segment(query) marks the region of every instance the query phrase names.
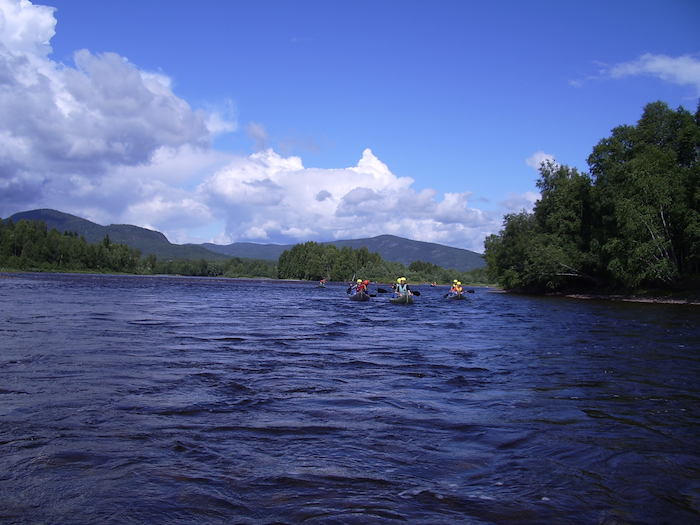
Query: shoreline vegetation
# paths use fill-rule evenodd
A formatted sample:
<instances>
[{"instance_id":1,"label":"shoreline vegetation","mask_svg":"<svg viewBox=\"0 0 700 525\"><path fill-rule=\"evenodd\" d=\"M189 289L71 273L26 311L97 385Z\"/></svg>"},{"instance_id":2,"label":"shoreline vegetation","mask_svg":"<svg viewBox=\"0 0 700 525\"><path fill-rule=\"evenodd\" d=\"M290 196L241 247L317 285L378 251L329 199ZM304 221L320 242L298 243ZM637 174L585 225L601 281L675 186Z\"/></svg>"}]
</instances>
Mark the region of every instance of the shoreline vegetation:
<instances>
[{"instance_id":1,"label":"shoreline vegetation","mask_svg":"<svg viewBox=\"0 0 700 525\"><path fill-rule=\"evenodd\" d=\"M635 303L661 304L668 305L685 305L700 306L700 293L673 292L660 294L654 293L632 293L626 294L597 292L599 293L578 293L554 292L543 294L536 294L517 292L510 290L506 290L496 285L485 285L490 293L497 293L538 297L544 296L547 297L594 301L628 302Z\"/></svg>"},{"instance_id":2,"label":"shoreline vegetation","mask_svg":"<svg viewBox=\"0 0 700 525\"><path fill-rule=\"evenodd\" d=\"M681 107L674 111L661 101L646 105L640 119L635 126L625 125L614 128L610 137L600 140L588 158L590 174L550 161L541 164L538 185L541 194L532 211L505 215L502 231L485 240L485 256L490 280L506 290L536 294L568 294L575 297L604 296L623 300L627 297L646 297L648 292L658 295L658 301L674 301L685 294L692 298L700 297L700 103L694 115Z\"/></svg>"},{"instance_id":3,"label":"shoreline vegetation","mask_svg":"<svg viewBox=\"0 0 700 525\"><path fill-rule=\"evenodd\" d=\"M700 296L696 295L692 297L672 296L659 296L653 295L647 296L643 295L599 294L562 294L563 297L582 300L600 300L626 302L662 304L673 305L687 305L700 306Z\"/></svg>"},{"instance_id":4,"label":"shoreline vegetation","mask_svg":"<svg viewBox=\"0 0 700 525\"><path fill-rule=\"evenodd\" d=\"M259 276L240 276L232 277L221 275L207 275L163 274L149 274L90 270L68 270L46 269L21 269L0 267L0 278L10 278L17 274L46 274L85 275L108 276L126 276L152 278L199 278L232 280L249 281L303 283L318 285L317 281L305 279L269 277ZM418 281L410 284L421 286L431 286L443 289L451 287L449 282L435 285L427 281ZM492 289L498 285L486 283L467 283L462 283L464 287L475 287ZM393 280L381 280L379 281L371 281L371 284L391 287ZM340 280L338 281L326 281L326 285L346 285L351 281Z\"/></svg>"},{"instance_id":5,"label":"shoreline vegetation","mask_svg":"<svg viewBox=\"0 0 700 525\"><path fill-rule=\"evenodd\" d=\"M679 293L654 294L574 293L549 293L544 295L549 297L585 300L642 303L670 305L681 305L700 306L700 293ZM127 276L153 278L201 278L246 281L261 281L303 283L311 284L316 281L300 279L285 279L265 277L236 277L214 276L197 276L174 274L140 274L90 271L23 270L0 267L0 279L13 278L15 274L35 274L50 273L84 275ZM537 296L542 294L525 294L506 290L494 284L474 283L463 283L465 286L483 288L489 293L498 293L531 296ZM391 286L391 282L376 281L372 283L378 285ZM347 284L346 281L329 281L328 284ZM431 282L419 282L415 285L430 286ZM449 284L437 284L438 288L448 288Z\"/></svg>"},{"instance_id":6,"label":"shoreline vegetation","mask_svg":"<svg viewBox=\"0 0 700 525\"><path fill-rule=\"evenodd\" d=\"M283 252L276 261L232 257L221 260L158 259L154 254L142 256L138 249L112 242L107 234L101 242L89 243L76 233L48 230L46 222L0 220L0 270L188 276L346 282L361 278L376 283L392 283L401 275L413 283L450 283L455 279L467 286L488 286L493 283L508 292L536 295L556 295L579 299L597 299L674 304L698 304L700 300L700 103L694 116L683 108L673 111L663 102L648 104L636 126L620 126L612 130L612 136L601 140L588 158L591 174L549 161L542 164L537 184L541 194L532 211L505 215L502 231L485 239L486 267L460 272L417 260L407 265L389 261L364 247L357 249L313 242L300 243Z\"/></svg>"},{"instance_id":7,"label":"shoreline vegetation","mask_svg":"<svg viewBox=\"0 0 700 525\"><path fill-rule=\"evenodd\" d=\"M49 230L45 222L34 220L0 220L0 269L22 271L152 275L174 275L208 277L273 279L292 279L304 281L329 281L348 282L360 277L375 282L393 282L399 276L406 276L412 283L425 282L450 283L454 279L475 285L488 284L485 267L465 272L445 269L431 263L416 261L407 266L397 262L386 261L378 254L363 248L356 249L308 242L296 245L282 253L278 261L232 257L221 260L197 260L175 259L161 260L151 253L142 258L139 250L111 241L107 234L100 243L88 243L85 238L72 232L62 233L55 229Z\"/></svg>"}]
</instances>

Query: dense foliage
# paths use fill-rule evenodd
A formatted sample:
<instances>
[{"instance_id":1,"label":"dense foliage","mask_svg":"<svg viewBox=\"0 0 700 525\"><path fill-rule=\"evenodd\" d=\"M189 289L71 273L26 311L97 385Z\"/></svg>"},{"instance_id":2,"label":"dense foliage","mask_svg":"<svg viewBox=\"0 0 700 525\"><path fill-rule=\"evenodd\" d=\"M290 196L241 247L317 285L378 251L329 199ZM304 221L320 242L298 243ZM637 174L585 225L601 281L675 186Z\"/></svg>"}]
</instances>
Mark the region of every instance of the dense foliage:
<instances>
[{"instance_id":1,"label":"dense foliage","mask_svg":"<svg viewBox=\"0 0 700 525\"><path fill-rule=\"evenodd\" d=\"M340 248L329 244L319 244L311 241L302 244L298 244L282 253L278 262L278 277L284 279L320 280L322 278L332 281L348 281L354 278L368 279L374 282L392 282L401 275L413 282L431 282L446 283L454 279L458 279L465 283L486 283L486 269L479 269L468 272L459 272L445 269L429 262L414 261L407 267L400 263L385 261L379 254L369 251L365 248L353 249L349 247Z\"/></svg>"},{"instance_id":2,"label":"dense foliage","mask_svg":"<svg viewBox=\"0 0 700 525\"><path fill-rule=\"evenodd\" d=\"M150 273L159 274L169 274L195 276L208 276L212 277L219 276L233 278L243 277L270 278L276 278L277 272L276 264L272 261L232 257L222 261L210 261L204 259L194 260L176 260L158 261L150 267Z\"/></svg>"},{"instance_id":3,"label":"dense foliage","mask_svg":"<svg viewBox=\"0 0 700 525\"><path fill-rule=\"evenodd\" d=\"M44 222L23 220L16 223L0 220L0 267L23 270L96 271L126 272L131 273L138 271L140 264L140 256L139 252L124 245L112 243L108 236L100 243L90 244L74 233L59 233L56 229L48 230Z\"/></svg>"},{"instance_id":4,"label":"dense foliage","mask_svg":"<svg viewBox=\"0 0 700 525\"><path fill-rule=\"evenodd\" d=\"M645 287L672 289L697 287L700 280L700 106L694 116L683 108L673 111L663 102L648 104L636 126L621 126L612 130L612 135L600 141L589 157L590 175L569 167L548 163L541 165L538 186L542 194L532 213L523 212L505 216L503 230L485 240L485 254L490 278L507 289L534 292L592 289L607 290L635 290Z\"/></svg>"},{"instance_id":5,"label":"dense foliage","mask_svg":"<svg viewBox=\"0 0 700 525\"><path fill-rule=\"evenodd\" d=\"M99 243L90 244L82 237L70 232L60 233L55 229L48 230L44 222L22 220L18 222L0 220L0 268L23 270L114 272L125 273L154 274L170 274L202 276L249 277L260 277L275 278L277 271L276 266L273 262L248 259L234 258L219 261L195 260L158 260L154 254L141 259L139 251L122 244L112 243L108 235Z\"/></svg>"},{"instance_id":6,"label":"dense foliage","mask_svg":"<svg viewBox=\"0 0 700 525\"><path fill-rule=\"evenodd\" d=\"M398 276L405 276L413 282L448 282L455 278L467 283L486 283L486 273L484 268L466 272L454 272L426 262L414 261L408 268L399 263L384 261L378 254L369 252L366 248L355 249L311 242L297 245L283 253L277 265L272 261L234 257L216 261L201 259L159 259L153 254L141 258L138 250L112 242L108 235L99 243L92 244L74 233L60 233L55 229L49 230L44 222L21 220L16 223L10 220L0 220L0 269L59 271L110 272L147 274L169 274L195 276L251 277L314 280L325 278L329 280L346 281L356 276L376 281L392 281Z\"/></svg>"}]
</instances>

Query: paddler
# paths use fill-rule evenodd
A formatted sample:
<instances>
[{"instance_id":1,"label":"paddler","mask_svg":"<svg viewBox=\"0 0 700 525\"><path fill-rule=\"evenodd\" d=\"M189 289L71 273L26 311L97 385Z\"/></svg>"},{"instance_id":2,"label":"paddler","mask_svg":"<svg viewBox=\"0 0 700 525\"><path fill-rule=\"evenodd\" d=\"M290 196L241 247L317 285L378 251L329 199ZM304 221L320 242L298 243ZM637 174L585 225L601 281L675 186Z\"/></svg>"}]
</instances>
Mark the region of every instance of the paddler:
<instances>
[{"instance_id":1,"label":"paddler","mask_svg":"<svg viewBox=\"0 0 700 525\"><path fill-rule=\"evenodd\" d=\"M405 277L399 277L394 287L394 291L396 295L400 297L406 295L413 295L408 285Z\"/></svg>"},{"instance_id":2,"label":"paddler","mask_svg":"<svg viewBox=\"0 0 700 525\"><path fill-rule=\"evenodd\" d=\"M362 283L362 279L357 279L355 283L350 285L347 290L347 293L353 295L358 292L359 287Z\"/></svg>"},{"instance_id":3,"label":"paddler","mask_svg":"<svg viewBox=\"0 0 700 525\"><path fill-rule=\"evenodd\" d=\"M363 292L368 293L368 290L367 285L368 285L370 281L368 280L364 280L358 279L357 282L358 283L356 287L355 288L355 293L358 293Z\"/></svg>"}]
</instances>

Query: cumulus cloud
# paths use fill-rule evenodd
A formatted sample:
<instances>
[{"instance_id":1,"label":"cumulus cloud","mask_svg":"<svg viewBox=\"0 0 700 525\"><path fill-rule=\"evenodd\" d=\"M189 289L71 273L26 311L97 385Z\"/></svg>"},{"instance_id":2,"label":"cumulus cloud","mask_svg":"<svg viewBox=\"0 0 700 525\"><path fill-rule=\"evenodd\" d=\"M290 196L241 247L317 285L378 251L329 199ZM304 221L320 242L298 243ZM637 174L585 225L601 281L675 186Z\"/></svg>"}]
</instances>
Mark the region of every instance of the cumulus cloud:
<instances>
[{"instance_id":1,"label":"cumulus cloud","mask_svg":"<svg viewBox=\"0 0 700 525\"><path fill-rule=\"evenodd\" d=\"M321 190L321 191L317 193L315 199L320 202L333 197L332 196L327 190Z\"/></svg>"},{"instance_id":2,"label":"cumulus cloud","mask_svg":"<svg viewBox=\"0 0 700 525\"><path fill-rule=\"evenodd\" d=\"M16 0L0 0L0 9L2 13L0 20L0 42L2 46L19 54L25 54L29 56L47 56L51 49L49 43L55 32L56 21L53 15L55 8L46 6L34 6L27 2Z\"/></svg>"},{"instance_id":3,"label":"cumulus cloud","mask_svg":"<svg viewBox=\"0 0 700 525\"><path fill-rule=\"evenodd\" d=\"M195 110L172 92L171 81L167 76L141 70L116 53L93 54L87 50L79 50L74 54L72 67L49 59L56 22L53 8L35 5L25 0L0 0L0 113L3 117L0 123L0 184L15 206L38 204L50 199L56 200L91 195L104 184L99 180L114 173L117 168L149 165L163 149L207 148L214 134L232 128L231 124L211 113ZM0 202L4 210L10 203L4 197Z\"/></svg>"},{"instance_id":4,"label":"cumulus cloud","mask_svg":"<svg viewBox=\"0 0 700 525\"><path fill-rule=\"evenodd\" d=\"M198 188L198 193L216 215L224 217L230 241L243 240L290 243L303 241L366 237L389 233L422 240L455 244L481 251L484 234L494 232L501 219L469 206L470 193L447 193L440 201L434 190L415 191L412 178L396 176L369 148L365 150L357 165L339 169L306 168L299 157L283 157L269 149L243 158L238 158L205 180Z\"/></svg>"},{"instance_id":5,"label":"cumulus cloud","mask_svg":"<svg viewBox=\"0 0 700 525\"><path fill-rule=\"evenodd\" d=\"M532 154L529 158L525 159L525 163L536 170L539 170L542 164L547 162L556 163L555 157L552 155L540 150Z\"/></svg>"},{"instance_id":6,"label":"cumulus cloud","mask_svg":"<svg viewBox=\"0 0 700 525\"><path fill-rule=\"evenodd\" d=\"M197 110L173 93L171 79L164 74L145 71L116 53L95 54L86 49L75 52L72 64L62 64L49 58L56 25L53 8L35 5L26 0L0 0L0 211L0 216L35 207L52 207L102 223L130 223L163 231L174 243L192 241L191 231L222 224L226 235L213 230L210 237L218 242L244 240L282 243L367 237L386 233L482 251L484 236L499 230L501 215L495 212L484 212L470 205L470 192L440 194L430 189L416 190L412 178L398 176L368 148L354 166L332 169L305 167L300 157L282 155L269 148L265 125L253 122L246 127L249 134L259 149L248 157L214 150L211 142L215 135L237 129L228 111Z\"/></svg>"}]
</instances>

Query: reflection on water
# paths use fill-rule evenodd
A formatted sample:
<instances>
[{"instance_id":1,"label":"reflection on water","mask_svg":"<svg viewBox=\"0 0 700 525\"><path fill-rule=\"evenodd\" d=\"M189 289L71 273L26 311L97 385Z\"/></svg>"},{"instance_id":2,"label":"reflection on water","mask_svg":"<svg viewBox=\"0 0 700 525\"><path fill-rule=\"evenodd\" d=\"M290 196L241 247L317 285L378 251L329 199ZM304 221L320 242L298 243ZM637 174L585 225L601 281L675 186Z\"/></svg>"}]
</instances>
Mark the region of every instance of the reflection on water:
<instances>
[{"instance_id":1,"label":"reflection on water","mask_svg":"<svg viewBox=\"0 0 700 525\"><path fill-rule=\"evenodd\" d=\"M700 517L699 421L700 333L697 307L610 303L510 296L479 289L466 301L442 301L442 288L420 288L422 295L413 306L391 305L382 293L366 304L348 301L342 285L211 279L4 274L0 288L0 522L23 523L691 523Z\"/></svg>"}]
</instances>

